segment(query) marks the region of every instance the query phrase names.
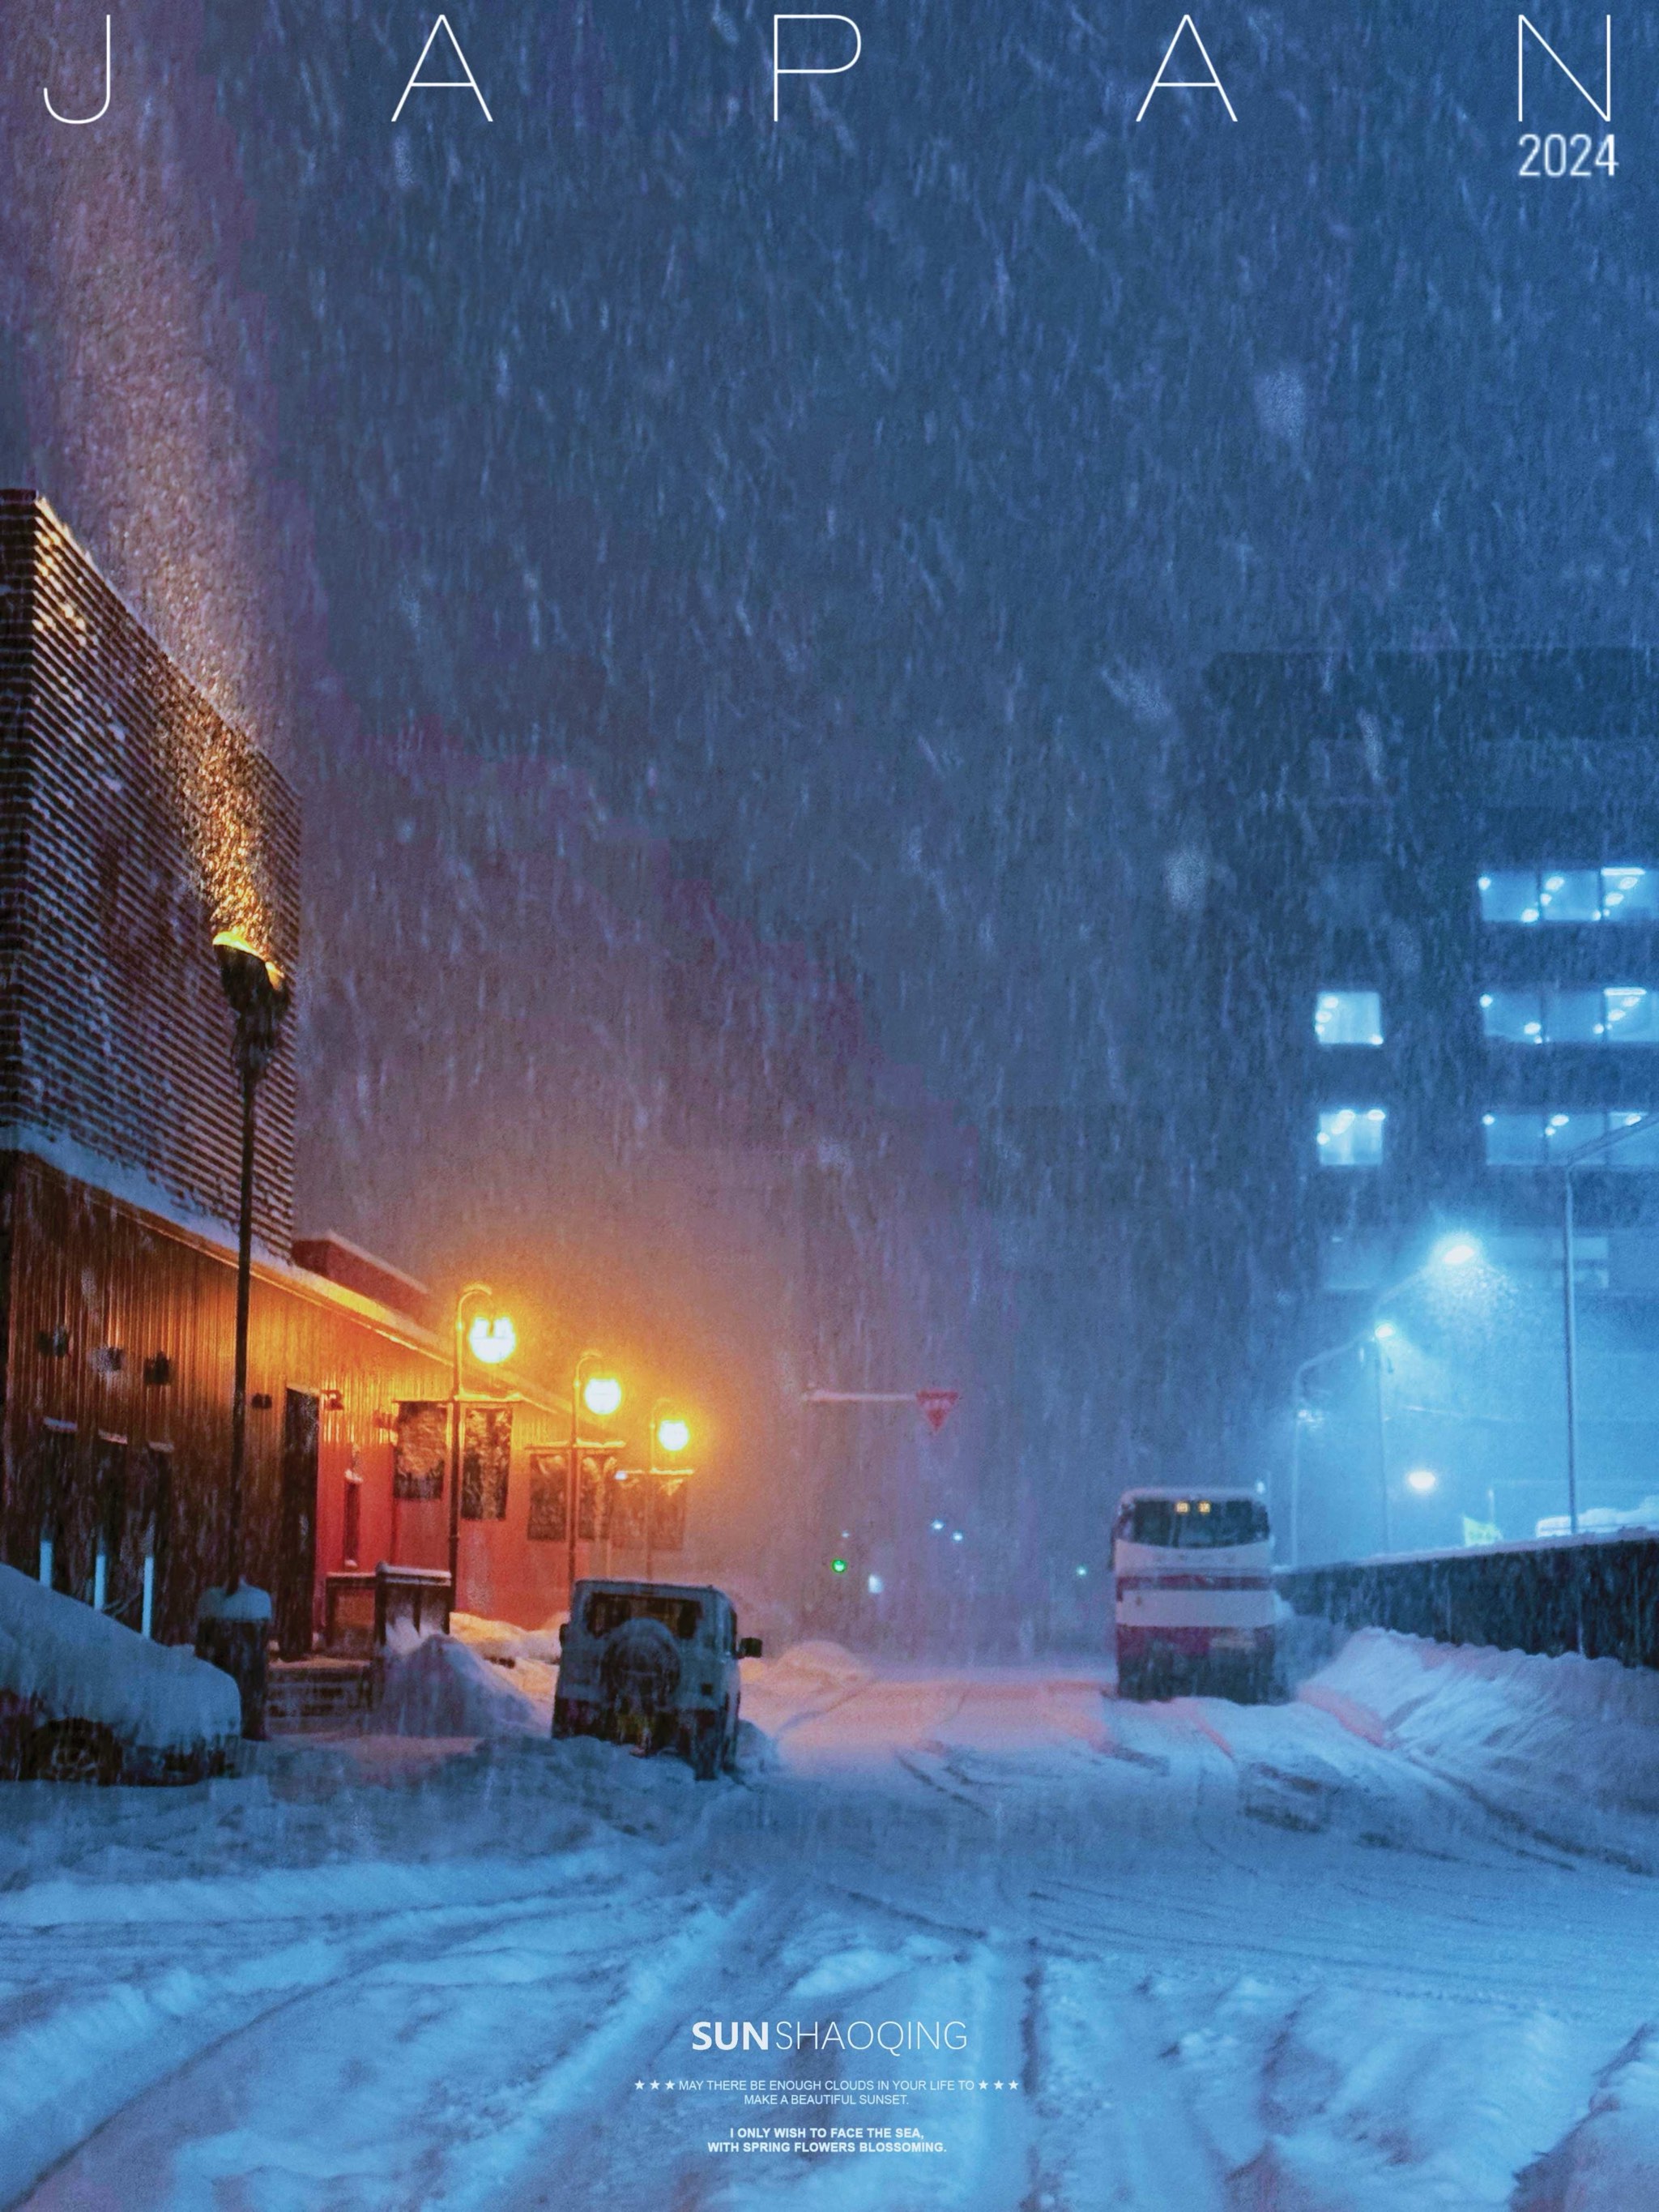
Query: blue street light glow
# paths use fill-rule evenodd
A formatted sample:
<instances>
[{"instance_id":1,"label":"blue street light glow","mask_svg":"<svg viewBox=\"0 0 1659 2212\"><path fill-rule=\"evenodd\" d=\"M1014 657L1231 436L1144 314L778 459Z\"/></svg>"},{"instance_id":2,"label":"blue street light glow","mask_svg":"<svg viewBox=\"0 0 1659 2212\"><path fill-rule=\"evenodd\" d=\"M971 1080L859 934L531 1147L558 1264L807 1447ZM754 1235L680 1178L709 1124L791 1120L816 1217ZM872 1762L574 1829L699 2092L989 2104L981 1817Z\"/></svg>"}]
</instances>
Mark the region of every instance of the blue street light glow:
<instances>
[{"instance_id":1,"label":"blue street light glow","mask_svg":"<svg viewBox=\"0 0 1659 2212\"><path fill-rule=\"evenodd\" d=\"M1437 1248L1434 1255L1435 1264L1440 1267L1455 1268L1466 1266L1481 1257L1481 1248L1477 1241L1467 1236L1459 1236L1447 1239Z\"/></svg>"}]
</instances>

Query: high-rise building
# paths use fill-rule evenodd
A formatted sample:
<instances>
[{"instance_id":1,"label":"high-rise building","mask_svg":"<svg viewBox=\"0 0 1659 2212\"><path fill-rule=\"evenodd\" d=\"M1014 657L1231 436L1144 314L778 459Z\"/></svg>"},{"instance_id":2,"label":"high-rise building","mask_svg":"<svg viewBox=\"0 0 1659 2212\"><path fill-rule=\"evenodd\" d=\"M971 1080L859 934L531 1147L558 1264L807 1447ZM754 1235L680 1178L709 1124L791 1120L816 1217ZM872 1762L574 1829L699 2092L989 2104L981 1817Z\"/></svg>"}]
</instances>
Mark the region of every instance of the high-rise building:
<instances>
[{"instance_id":1,"label":"high-rise building","mask_svg":"<svg viewBox=\"0 0 1659 2212\"><path fill-rule=\"evenodd\" d=\"M1568 1510L1563 1218L1565 1163L1574 1159L1577 1504L1597 1516L1630 1513L1659 1485L1659 1131L1595 1147L1659 1107L1659 787L1650 748L1656 663L1642 651L1224 656L1208 672L1215 719L1195 760L1190 803L1206 825L1205 913L1188 990L1187 1020L1206 1025L1205 1146L1214 1185L1248 1207L1258 1272L1245 1362L1282 1486L1298 1462L1305 1556L1526 1534Z\"/></svg>"}]
</instances>

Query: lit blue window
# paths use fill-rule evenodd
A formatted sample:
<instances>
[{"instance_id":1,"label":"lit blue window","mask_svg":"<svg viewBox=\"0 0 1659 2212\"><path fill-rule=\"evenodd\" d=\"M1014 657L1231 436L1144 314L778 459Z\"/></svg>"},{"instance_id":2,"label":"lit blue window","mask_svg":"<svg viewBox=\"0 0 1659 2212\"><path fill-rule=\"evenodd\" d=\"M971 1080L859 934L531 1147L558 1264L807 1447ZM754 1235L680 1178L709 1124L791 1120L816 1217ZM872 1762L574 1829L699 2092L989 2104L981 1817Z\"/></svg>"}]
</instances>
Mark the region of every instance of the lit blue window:
<instances>
[{"instance_id":1,"label":"lit blue window","mask_svg":"<svg viewBox=\"0 0 1659 2212\"><path fill-rule=\"evenodd\" d=\"M1331 989L1319 992L1315 1005L1315 1031L1319 1044L1327 1047L1379 1047L1383 1041L1380 994L1373 990Z\"/></svg>"},{"instance_id":2,"label":"lit blue window","mask_svg":"<svg viewBox=\"0 0 1659 2212\"><path fill-rule=\"evenodd\" d=\"M1619 1146L1608 1155L1606 1164L1611 1169L1646 1170L1659 1168L1659 1124ZM1629 1126L1645 1118L1642 1110L1627 1109L1608 1112L1607 1119L1609 1132Z\"/></svg>"},{"instance_id":3,"label":"lit blue window","mask_svg":"<svg viewBox=\"0 0 1659 2212\"><path fill-rule=\"evenodd\" d=\"M1605 1112L1582 1109L1547 1113L1544 1117L1544 1140L1547 1157L1555 1161L1606 1135L1607 1121Z\"/></svg>"},{"instance_id":4,"label":"lit blue window","mask_svg":"<svg viewBox=\"0 0 1659 2212\"><path fill-rule=\"evenodd\" d=\"M1527 989L1501 989L1483 993L1480 1000L1484 1033L1488 1040L1504 1042L1541 1044L1544 1041L1543 993L1540 988Z\"/></svg>"},{"instance_id":5,"label":"lit blue window","mask_svg":"<svg viewBox=\"0 0 1659 2212\"><path fill-rule=\"evenodd\" d=\"M1595 870L1543 871L1540 878L1539 909L1545 922L1594 922L1602 919L1601 872Z\"/></svg>"},{"instance_id":6,"label":"lit blue window","mask_svg":"<svg viewBox=\"0 0 1659 2212\"><path fill-rule=\"evenodd\" d=\"M1609 921L1653 921L1659 919L1659 869L1632 866L1610 866L1601 869L1603 919Z\"/></svg>"},{"instance_id":7,"label":"lit blue window","mask_svg":"<svg viewBox=\"0 0 1659 2212\"><path fill-rule=\"evenodd\" d=\"M1659 993L1641 986L1608 987L1604 993L1603 1034L1609 1043L1641 1044L1659 1043Z\"/></svg>"},{"instance_id":8,"label":"lit blue window","mask_svg":"<svg viewBox=\"0 0 1659 2212\"><path fill-rule=\"evenodd\" d=\"M1554 923L1652 923L1659 921L1659 867L1623 862L1595 868L1547 866L1537 869L1490 869L1478 878L1482 918L1488 922L1526 926Z\"/></svg>"},{"instance_id":9,"label":"lit blue window","mask_svg":"<svg viewBox=\"0 0 1659 2212\"><path fill-rule=\"evenodd\" d=\"M1488 1113L1483 1116L1486 1161L1491 1167L1538 1167L1545 1164L1544 1115L1537 1113Z\"/></svg>"},{"instance_id":10,"label":"lit blue window","mask_svg":"<svg viewBox=\"0 0 1659 2212\"><path fill-rule=\"evenodd\" d=\"M1382 1160L1386 1110L1379 1107L1364 1108L1344 1107L1321 1110L1318 1119L1317 1144L1320 1165L1330 1169L1378 1167Z\"/></svg>"},{"instance_id":11,"label":"lit blue window","mask_svg":"<svg viewBox=\"0 0 1659 2212\"><path fill-rule=\"evenodd\" d=\"M1576 1109L1570 1111L1492 1111L1482 1115L1486 1156L1488 1166L1534 1168L1557 1164L1582 1147L1643 1119L1644 1109ZM1650 1170L1659 1167L1659 1125L1613 1149L1600 1164L1610 1170Z\"/></svg>"},{"instance_id":12,"label":"lit blue window","mask_svg":"<svg viewBox=\"0 0 1659 2212\"><path fill-rule=\"evenodd\" d=\"M1496 988L1482 993L1480 1001L1484 1033L1488 1041L1525 1045L1555 1044L1659 1044L1659 992L1633 984L1599 988L1536 986L1522 988Z\"/></svg>"},{"instance_id":13,"label":"lit blue window","mask_svg":"<svg viewBox=\"0 0 1659 2212\"><path fill-rule=\"evenodd\" d=\"M1493 923L1533 924L1540 920L1538 875L1536 871L1494 870L1483 873L1478 880L1483 920Z\"/></svg>"}]
</instances>

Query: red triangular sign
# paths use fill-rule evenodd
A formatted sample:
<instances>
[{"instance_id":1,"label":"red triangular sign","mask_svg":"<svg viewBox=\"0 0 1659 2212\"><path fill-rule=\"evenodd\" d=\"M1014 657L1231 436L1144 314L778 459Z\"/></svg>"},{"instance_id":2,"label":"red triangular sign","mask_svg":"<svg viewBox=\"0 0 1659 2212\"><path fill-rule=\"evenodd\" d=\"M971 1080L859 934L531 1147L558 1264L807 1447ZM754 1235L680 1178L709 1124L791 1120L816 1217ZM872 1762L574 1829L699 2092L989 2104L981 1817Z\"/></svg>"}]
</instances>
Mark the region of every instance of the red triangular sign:
<instances>
[{"instance_id":1,"label":"red triangular sign","mask_svg":"<svg viewBox=\"0 0 1659 2212\"><path fill-rule=\"evenodd\" d=\"M937 1435L959 1400L960 1391L951 1389L922 1389L915 1393L918 1406L931 1431Z\"/></svg>"}]
</instances>

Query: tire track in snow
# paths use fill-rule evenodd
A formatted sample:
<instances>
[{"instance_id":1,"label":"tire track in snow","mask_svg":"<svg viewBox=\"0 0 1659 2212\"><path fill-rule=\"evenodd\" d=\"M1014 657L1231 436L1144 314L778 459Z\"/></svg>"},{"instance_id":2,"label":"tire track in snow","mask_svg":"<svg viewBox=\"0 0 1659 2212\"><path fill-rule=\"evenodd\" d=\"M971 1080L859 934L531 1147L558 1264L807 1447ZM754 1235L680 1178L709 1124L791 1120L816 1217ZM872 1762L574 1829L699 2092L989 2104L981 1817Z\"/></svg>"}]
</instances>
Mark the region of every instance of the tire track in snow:
<instances>
[{"instance_id":1,"label":"tire track in snow","mask_svg":"<svg viewBox=\"0 0 1659 2212\"><path fill-rule=\"evenodd\" d=\"M775 1944L799 1917L799 1898L794 1885L773 1885L750 1890L724 1908L696 1907L682 1932L635 1962L621 1999L598 2026L518 2094L513 2119L467 2145L466 2170L421 2200L433 2212L505 2212L513 2206L600 2207L617 2212L633 2201L656 2208L668 2201L653 2188L635 2195L645 2147L631 2115L636 2069L684 2075L688 2066L667 2066L661 2057L665 2031L678 2033L686 2023L688 2006L708 2003L711 1983L732 1979L730 1953ZM618 2179L615 2129L621 2113L629 2113L628 2174ZM526 2172L544 2154L558 2172L556 2182Z\"/></svg>"},{"instance_id":2,"label":"tire track in snow","mask_svg":"<svg viewBox=\"0 0 1659 2212\"><path fill-rule=\"evenodd\" d=\"M518 1929L589 1902L544 1883L533 1894L480 1905L402 1908L356 1935L337 1928L243 1958L217 1976L163 1973L159 1991L118 1988L103 2003L44 2022L35 2065L50 2067L53 2046L71 2037L84 2057L97 2054L96 2072L56 2106L34 2104L26 2120L27 2138L1 2153L0 2178L7 2206L76 2205L100 2201L88 2161L113 2165L122 2176L106 2201L122 2207L137 2202L118 2140L148 2132L168 2112L180 2112L179 2136L188 2136L192 2109L204 2099L205 2077L236 2061L239 2049L282 2021L297 2036L299 2015L308 2007L336 2008L351 1989L404 1964L429 1966L495 1931ZM8 2051L9 2071L30 2064L27 2051ZM618 1902L613 1890L592 1908L609 1916Z\"/></svg>"},{"instance_id":3,"label":"tire track in snow","mask_svg":"<svg viewBox=\"0 0 1659 2212\"><path fill-rule=\"evenodd\" d=\"M1103 1976L1096 1964L1043 1952L1031 1971L1029 2002L1033 2137L1029 2183L1018 2212L1226 2212L1229 2203L1218 2163L1194 2124L1185 2090L1164 2053L1166 2034L1147 1997L1126 1979Z\"/></svg>"}]
</instances>

